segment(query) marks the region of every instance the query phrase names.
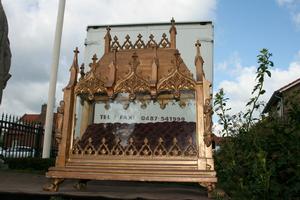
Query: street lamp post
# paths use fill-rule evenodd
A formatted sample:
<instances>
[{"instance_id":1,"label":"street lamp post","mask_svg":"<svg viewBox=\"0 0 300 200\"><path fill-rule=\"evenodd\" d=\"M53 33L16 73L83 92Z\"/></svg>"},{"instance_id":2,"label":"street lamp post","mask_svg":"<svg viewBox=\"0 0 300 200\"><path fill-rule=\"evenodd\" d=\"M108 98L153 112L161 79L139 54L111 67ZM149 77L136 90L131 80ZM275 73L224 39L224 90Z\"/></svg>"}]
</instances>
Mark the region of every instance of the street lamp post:
<instances>
[{"instance_id":1,"label":"street lamp post","mask_svg":"<svg viewBox=\"0 0 300 200\"><path fill-rule=\"evenodd\" d=\"M55 94L56 90L57 76L59 60L61 41L64 15L65 5L66 0L59 0L59 4L58 11L56 27L54 43L52 57L51 71L48 95L48 99L46 116L45 129L44 137L43 146L42 158L49 158L50 156L51 142L52 137L53 117L53 113L55 101Z\"/></svg>"}]
</instances>

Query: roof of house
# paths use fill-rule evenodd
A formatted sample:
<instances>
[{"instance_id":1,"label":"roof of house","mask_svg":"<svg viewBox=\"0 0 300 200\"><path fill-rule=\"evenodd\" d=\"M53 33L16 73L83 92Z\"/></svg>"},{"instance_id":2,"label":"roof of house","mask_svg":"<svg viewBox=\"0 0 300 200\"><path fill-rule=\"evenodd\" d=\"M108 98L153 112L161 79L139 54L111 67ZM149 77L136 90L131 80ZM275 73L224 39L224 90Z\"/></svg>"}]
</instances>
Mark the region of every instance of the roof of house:
<instances>
[{"instance_id":1,"label":"roof of house","mask_svg":"<svg viewBox=\"0 0 300 200\"><path fill-rule=\"evenodd\" d=\"M213 133L212 138L216 145L220 145L224 139L225 138L227 137L218 136L214 134Z\"/></svg>"},{"instance_id":2,"label":"roof of house","mask_svg":"<svg viewBox=\"0 0 300 200\"><path fill-rule=\"evenodd\" d=\"M267 113L273 105L277 103L280 100L282 93L298 85L300 85L300 78L297 79L275 91L274 92L266 105L263 111L263 113Z\"/></svg>"},{"instance_id":3,"label":"roof of house","mask_svg":"<svg viewBox=\"0 0 300 200\"><path fill-rule=\"evenodd\" d=\"M40 114L24 114L21 118L22 121L35 122L41 122L41 119Z\"/></svg>"},{"instance_id":4,"label":"roof of house","mask_svg":"<svg viewBox=\"0 0 300 200\"><path fill-rule=\"evenodd\" d=\"M30 122L33 123L31 122L41 123L43 126L45 123L45 118L43 118L42 114L25 114L19 119L22 121ZM53 122L55 122L57 117L57 113L54 113L53 118ZM53 123L53 126L55 126L55 123Z\"/></svg>"},{"instance_id":5,"label":"roof of house","mask_svg":"<svg viewBox=\"0 0 300 200\"><path fill-rule=\"evenodd\" d=\"M278 90L276 91L279 91L281 93L299 84L300 84L300 78L299 78L294 81L284 86Z\"/></svg>"}]
</instances>

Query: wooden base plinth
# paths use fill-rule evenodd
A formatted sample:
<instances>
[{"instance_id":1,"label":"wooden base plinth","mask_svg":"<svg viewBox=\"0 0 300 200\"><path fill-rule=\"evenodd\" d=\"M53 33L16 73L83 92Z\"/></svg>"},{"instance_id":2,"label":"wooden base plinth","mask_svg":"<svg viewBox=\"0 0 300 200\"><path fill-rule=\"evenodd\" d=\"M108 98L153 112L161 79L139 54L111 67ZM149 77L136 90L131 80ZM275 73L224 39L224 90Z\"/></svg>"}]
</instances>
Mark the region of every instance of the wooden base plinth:
<instances>
[{"instance_id":1,"label":"wooden base plinth","mask_svg":"<svg viewBox=\"0 0 300 200\"><path fill-rule=\"evenodd\" d=\"M146 169L142 170L132 169L109 169L105 168L91 169L74 168L70 167L62 168L53 167L55 168L50 168L46 175L49 178L79 179L100 180L110 180L133 181L151 181L174 182L190 182L213 183L217 182L216 173L213 171L195 171L177 170L177 171Z\"/></svg>"},{"instance_id":2,"label":"wooden base plinth","mask_svg":"<svg viewBox=\"0 0 300 200\"><path fill-rule=\"evenodd\" d=\"M216 175L216 171L200 170L171 169L156 169L146 168L142 169L132 168L120 168L98 167L85 165L84 167L82 166L52 167L49 170L45 175L53 180L51 184L50 191L58 191L60 182L65 179L77 179L79 180L78 184L74 186L76 190L81 190L85 189L88 180L108 180L131 181L148 181L171 182L196 182L203 186L207 188L209 194L217 181Z\"/></svg>"}]
</instances>

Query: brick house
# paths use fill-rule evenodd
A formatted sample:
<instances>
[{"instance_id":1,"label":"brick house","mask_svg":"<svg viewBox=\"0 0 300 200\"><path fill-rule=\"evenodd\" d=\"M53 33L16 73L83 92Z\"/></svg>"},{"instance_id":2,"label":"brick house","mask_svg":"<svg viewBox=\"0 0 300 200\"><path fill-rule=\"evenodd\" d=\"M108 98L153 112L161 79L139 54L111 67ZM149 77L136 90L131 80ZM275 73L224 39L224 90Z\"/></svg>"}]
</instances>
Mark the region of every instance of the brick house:
<instances>
[{"instance_id":1,"label":"brick house","mask_svg":"<svg viewBox=\"0 0 300 200\"><path fill-rule=\"evenodd\" d=\"M287 112L289 111L290 107L289 101L293 100L294 101L298 101L300 104L300 78L299 78L294 81L290 83L275 91L264 108L263 113L274 114L275 114L281 117L284 117Z\"/></svg>"},{"instance_id":2,"label":"brick house","mask_svg":"<svg viewBox=\"0 0 300 200\"><path fill-rule=\"evenodd\" d=\"M38 114L29 114L25 113L20 119L22 121L33 122L40 123L43 127L45 126L46 114L47 108L47 104L43 104L41 107L41 112ZM54 113L53 118L53 132L55 129L56 123L57 113Z\"/></svg>"}]
</instances>

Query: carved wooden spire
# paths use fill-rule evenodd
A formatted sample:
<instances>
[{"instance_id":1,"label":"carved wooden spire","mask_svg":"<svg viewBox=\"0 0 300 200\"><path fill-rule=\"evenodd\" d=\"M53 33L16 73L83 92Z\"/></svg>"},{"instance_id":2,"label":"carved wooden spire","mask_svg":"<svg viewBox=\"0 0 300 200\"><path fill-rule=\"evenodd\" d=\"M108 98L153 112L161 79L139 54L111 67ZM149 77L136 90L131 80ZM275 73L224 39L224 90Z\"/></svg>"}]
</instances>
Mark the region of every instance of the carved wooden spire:
<instances>
[{"instance_id":1,"label":"carved wooden spire","mask_svg":"<svg viewBox=\"0 0 300 200\"><path fill-rule=\"evenodd\" d=\"M77 46L74 51L74 56L72 65L70 69L70 77L69 82L66 88L67 88L67 89L72 87L76 85L77 81L77 75L79 70L78 63L78 55L79 51Z\"/></svg>"},{"instance_id":2,"label":"carved wooden spire","mask_svg":"<svg viewBox=\"0 0 300 200\"><path fill-rule=\"evenodd\" d=\"M178 70L179 70L179 68L183 61L182 60L180 56L180 54L178 50L177 48L174 54L175 58L175 64L174 62L175 66L175 69Z\"/></svg>"},{"instance_id":3,"label":"carved wooden spire","mask_svg":"<svg viewBox=\"0 0 300 200\"><path fill-rule=\"evenodd\" d=\"M150 84L151 90L151 94L152 96L156 96L156 88L158 76L158 66L159 62L158 64L157 51L157 47L158 49L157 45L153 44L152 46L153 52L153 56L151 74Z\"/></svg>"},{"instance_id":4,"label":"carved wooden spire","mask_svg":"<svg viewBox=\"0 0 300 200\"><path fill-rule=\"evenodd\" d=\"M105 84L106 90L107 88L107 93L110 98L112 98L114 94L114 88L116 81L117 65L117 47L113 47L113 52L114 54L113 59L109 65L108 68L108 73L107 80Z\"/></svg>"},{"instance_id":5,"label":"carved wooden spire","mask_svg":"<svg viewBox=\"0 0 300 200\"><path fill-rule=\"evenodd\" d=\"M84 68L84 63L82 63L80 69L80 75L81 75L80 79L83 79L85 75L85 70L84 72L85 66Z\"/></svg>"},{"instance_id":6,"label":"carved wooden spire","mask_svg":"<svg viewBox=\"0 0 300 200\"><path fill-rule=\"evenodd\" d=\"M170 48L176 48L176 37L177 31L175 26L175 22L174 18L172 18L171 23L171 27L169 31L170 35Z\"/></svg>"},{"instance_id":7,"label":"carved wooden spire","mask_svg":"<svg viewBox=\"0 0 300 200\"><path fill-rule=\"evenodd\" d=\"M116 47L113 48L113 52L114 54L113 59L109 65L108 67L109 67L107 79L105 86L108 87L113 87L114 83L115 85L116 73L116 67L117 51Z\"/></svg>"},{"instance_id":8,"label":"carved wooden spire","mask_svg":"<svg viewBox=\"0 0 300 200\"><path fill-rule=\"evenodd\" d=\"M140 62L138 58L138 56L136 52L137 51L135 51L132 56L132 61L130 62L131 66L131 71L135 73L136 73L137 66L141 63Z\"/></svg>"},{"instance_id":9,"label":"carved wooden spire","mask_svg":"<svg viewBox=\"0 0 300 200\"><path fill-rule=\"evenodd\" d=\"M89 67L94 71L96 69L97 61L98 59L96 54L94 54L92 58L92 63L89 64Z\"/></svg>"},{"instance_id":10,"label":"carved wooden spire","mask_svg":"<svg viewBox=\"0 0 300 200\"><path fill-rule=\"evenodd\" d=\"M109 26L106 28L107 32L104 38L105 40L105 53L108 53L110 50L110 46L112 38L111 39L110 30L111 30Z\"/></svg>"},{"instance_id":11,"label":"carved wooden spire","mask_svg":"<svg viewBox=\"0 0 300 200\"><path fill-rule=\"evenodd\" d=\"M196 74L196 80L198 81L202 81L204 76L205 76L203 68L203 65L204 61L202 57L200 52L200 48L201 44L199 40L198 39L195 45L197 50L195 58Z\"/></svg>"},{"instance_id":12,"label":"carved wooden spire","mask_svg":"<svg viewBox=\"0 0 300 200\"><path fill-rule=\"evenodd\" d=\"M80 53L78 49L78 47L76 47L74 51L73 50L74 54L72 66L75 65L76 65L78 69L78 54Z\"/></svg>"}]
</instances>

